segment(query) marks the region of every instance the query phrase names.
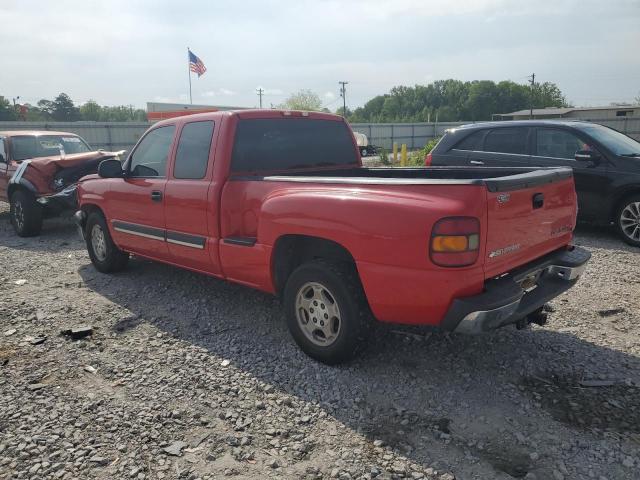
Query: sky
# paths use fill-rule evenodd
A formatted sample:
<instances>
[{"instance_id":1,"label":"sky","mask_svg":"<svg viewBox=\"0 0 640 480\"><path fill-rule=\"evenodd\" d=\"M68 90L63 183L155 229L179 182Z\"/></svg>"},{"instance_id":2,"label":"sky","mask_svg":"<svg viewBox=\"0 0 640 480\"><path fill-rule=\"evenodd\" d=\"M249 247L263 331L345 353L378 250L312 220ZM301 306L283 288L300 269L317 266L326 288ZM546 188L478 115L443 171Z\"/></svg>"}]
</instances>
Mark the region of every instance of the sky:
<instances>
[{"instance_id":1,"label":"sky","mask_svg":"<svg viewBox=\"0 0 640 480\"><path fill-rule=\"evenodd\" d=\"M79 105L92 98L101 104L145 106L147 102L189 102L187 46L202 59L208 70L202 77L192 76L193 103L249 107L258 106L257 87L264 88L264 106L276 105L303 88L319 94L325 106L333 111L342 104L338 81L347 81L347 105L352 109L398 85L426 84L441 79L512 81L525 84L534 71L538 82L555 82L574 106L606 105L612 102L633 102L640 94L640 0L171 0L41 0L0 0L0 96L34 104L41 98L52 98L65 91Z\"/></svg>"}]
</instances>

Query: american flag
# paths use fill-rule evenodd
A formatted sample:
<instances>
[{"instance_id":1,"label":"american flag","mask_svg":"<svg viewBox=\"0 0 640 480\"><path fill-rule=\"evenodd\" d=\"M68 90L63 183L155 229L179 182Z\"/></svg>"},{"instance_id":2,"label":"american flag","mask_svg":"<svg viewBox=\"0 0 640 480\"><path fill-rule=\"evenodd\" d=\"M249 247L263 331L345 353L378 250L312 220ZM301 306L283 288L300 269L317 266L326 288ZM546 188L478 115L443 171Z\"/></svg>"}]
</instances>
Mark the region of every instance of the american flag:
<instances>
[{"instance_id":1,"label":"american flag","mask_svg":"<svg viewBox=\"0 0 640 480\"><path fill-rule=\"evenodd\" d=\"M206 68L204 64L199 57L198 57L193 53L189 50L188 52L189 58L189 63L190 71L197 73L198 77L202 76L206 72Z\"/></svg>"}]
</instances>

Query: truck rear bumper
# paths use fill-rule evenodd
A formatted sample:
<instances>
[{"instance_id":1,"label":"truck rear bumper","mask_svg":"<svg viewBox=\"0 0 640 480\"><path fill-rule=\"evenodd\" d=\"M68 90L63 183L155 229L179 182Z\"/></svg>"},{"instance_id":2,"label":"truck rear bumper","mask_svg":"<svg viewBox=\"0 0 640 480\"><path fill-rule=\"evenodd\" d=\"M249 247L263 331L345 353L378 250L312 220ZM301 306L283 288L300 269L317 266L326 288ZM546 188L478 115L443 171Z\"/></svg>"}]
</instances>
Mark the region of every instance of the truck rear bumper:
<instances>
[{"instance_id":1,"label":"truck rear bumper","mask_svg":"<svg viewBox=\"0 0 640 480\"><path fill-rule=\"evenodd\" d=\"M483 293L470 297L454 300L441 324L442 329L468 334L477 334L516 322L540 308L547 302L556 297L573 286L582 274L591 255L588 251L579 247L573 247L553 252L522 267L500 278L487 281Z\"/></svg>"}]
</instances>

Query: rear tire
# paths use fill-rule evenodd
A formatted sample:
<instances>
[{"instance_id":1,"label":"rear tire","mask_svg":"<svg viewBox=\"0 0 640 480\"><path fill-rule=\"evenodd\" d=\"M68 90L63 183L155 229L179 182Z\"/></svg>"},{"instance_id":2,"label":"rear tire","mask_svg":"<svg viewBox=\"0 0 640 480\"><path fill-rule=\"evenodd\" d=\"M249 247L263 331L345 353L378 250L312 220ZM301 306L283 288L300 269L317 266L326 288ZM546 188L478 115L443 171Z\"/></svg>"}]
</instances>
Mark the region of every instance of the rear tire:
<instances>
[{"instance_id":1,"label":"rear tire","mask_svg":"<svg viewBox=\"0 0 640 480\"><path fill-rule=\"evenodd\" d=\"M97 270L103 273L110 273L122 270L126 267L129 258L129 254L119 249L113 241L109 232L106 221L102 213L97 212L93 212L88 217L85 228L85 236L88 253L93 264Z\"/></svg>"},{"instance_id":2,"label":"rear tire","mask_svg":"<svg viewBox=\"0 0 640 480\"><path fill-rule=\"evenodd\" d=\"M295 341L307 355L325 364L334 365L350 360L359 354L364 348L372 326L372 316L363 290L355 266L322 260L315 260L299 266L288 278L284 293L284 303L288 328Z\"/></svg>"},{"instance_id":3,"label":"rear tire","mask_svg":"<svg viewBox=\"0 0 640 480\"><path fill-rule=\"evenodd\" d=\"M42 207L37 202L34 195L24 190L19 190L12 194L10 201L10 219L16 234L22 237L27 237L36 236L40 234L42 228L43 214Z\"/></svg>"},{"instance_id":4,"label":"rear tire","mask_svg":"<svg viewBox=\"0 0 640 480\"><path fill-rule=\"evenodd\" d=\"M624 199L620 204L616 212L615 223L617 231L622 240L631 245L636 247L640 247L640 194L635 194Z\"/></svg>"}]
</instances>

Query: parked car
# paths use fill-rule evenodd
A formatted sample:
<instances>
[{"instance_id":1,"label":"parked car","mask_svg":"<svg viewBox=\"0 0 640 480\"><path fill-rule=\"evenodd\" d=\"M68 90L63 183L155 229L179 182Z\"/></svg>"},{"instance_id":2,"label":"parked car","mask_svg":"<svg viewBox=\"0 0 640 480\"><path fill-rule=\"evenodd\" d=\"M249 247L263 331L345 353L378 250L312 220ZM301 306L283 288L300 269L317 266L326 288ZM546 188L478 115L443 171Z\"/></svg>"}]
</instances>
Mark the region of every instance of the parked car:
<instances>
[{"instance_id":1,"label":"parked car","mask_svg":"<svg viewBox=\"0 0 640 480\"><path fill-rule=\"evenodd\" d=\"M377 154L377 147L369 144L368 137L364 134L357 132L353 132L359 150L362 157L370 156Z\"/></svg>"},{"instance_id":2,"label":"parked car","mask_svg":"<svg viewBox=\"0 0 640 480\"><path fill-rule=\"evenodd\" d=\"M282 297L289 329L296 342L309 356L327 363L338 363L355 355L364 343L373 318L385 322L439 326L452 332L479 333L512 323L543 322L542 305L574 285L591 254L570 244L576 216L576 199L571 169L499 168L428 169L363 168L351 130L342 117L321 113L252 110L235 112L217 112L170 119L155 124L139 141L124 164L112 159L101 162L97 175L83 178L78 187L80 209L75 215L95 268L102 273L124 269L130 253L236 282Z\"/></svg>"},{"instance_id":3,"label":"parked car","mask_svg":"<svg viewBox=\"0 0 640 480\"><path fill-rule=\"evenodd\" d=\"M495 122L466 125L448 131L425 160L426 166L457 166L478 165L508 167L521 166L564 166L573 168L579 207L578 212L580 220L596 224L614 224L621 238L629 244L640 247L640 143L630 137L610 128L588 122L556 120Z\"/></svg>"},{"instance_id":4,"label":"parked car","mask_svg":"<svg viewBox=\"0 0 640 480\"><path fill-rule=\"evenodd\" d=\"M0 131L0 201L10 202L10 220L17 234L24 237L38 235L41 229L43 218L59 214L66 210L76 211L77 207L75 185L82 176L96 172L99 164L103 160L113 158L124 152L114 152L94 151L80 136L66 132L39 131Z\"/></svg>"}]
</instances>

